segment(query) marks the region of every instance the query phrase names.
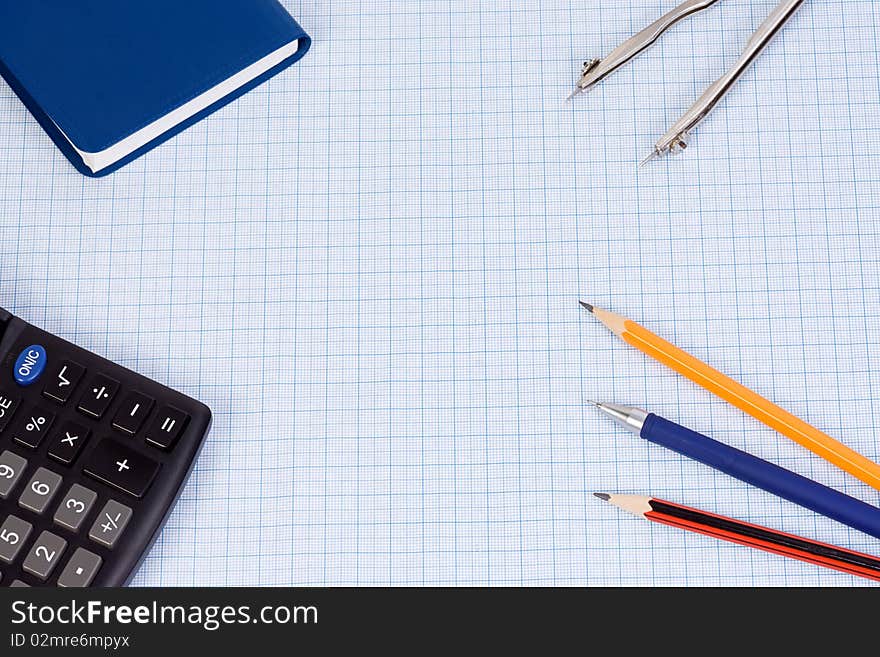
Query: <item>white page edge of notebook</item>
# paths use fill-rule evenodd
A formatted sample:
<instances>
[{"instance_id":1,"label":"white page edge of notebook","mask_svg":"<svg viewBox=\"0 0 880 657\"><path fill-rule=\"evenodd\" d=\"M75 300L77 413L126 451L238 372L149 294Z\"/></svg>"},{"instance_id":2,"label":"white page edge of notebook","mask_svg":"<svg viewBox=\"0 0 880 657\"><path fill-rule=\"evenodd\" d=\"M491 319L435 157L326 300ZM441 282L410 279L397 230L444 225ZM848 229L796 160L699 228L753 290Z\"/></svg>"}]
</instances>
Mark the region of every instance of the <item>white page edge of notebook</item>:
<instances>
[{"instance_id":1,"label":"white page edge of notebook","mask_svg":"<svg viewBox=\"0 0 880 657\"><path fill-rule=\"evenodd\" d=\"M296 39L259 60L160 118L102 151L93 153L80 150L56 123L57 128L94 174L117 162L208 107L255 79L297 52L300 44L300 39Z\"/></svg>"}]
</instances>

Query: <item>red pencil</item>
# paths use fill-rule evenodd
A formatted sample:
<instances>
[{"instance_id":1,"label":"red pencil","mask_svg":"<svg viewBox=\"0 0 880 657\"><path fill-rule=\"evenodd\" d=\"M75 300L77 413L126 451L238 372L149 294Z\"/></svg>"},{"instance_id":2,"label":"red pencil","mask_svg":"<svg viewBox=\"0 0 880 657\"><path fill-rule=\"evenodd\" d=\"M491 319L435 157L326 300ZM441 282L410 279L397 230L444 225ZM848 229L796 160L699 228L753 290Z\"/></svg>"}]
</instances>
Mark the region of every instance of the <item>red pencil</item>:
<instances>
[{"instance_id":1,"label":"red pencil","mask_svg":"<svg viewBox=\"0 0 880 657\"><path fill-rule=\"evenodd\" d=\"M646 496L641 496L594 493L596 497L635 515L652 521L698 533L722 540L747 546L880 582L880 559L872 556L736 520Z\"/></svg>"}]
</instances>

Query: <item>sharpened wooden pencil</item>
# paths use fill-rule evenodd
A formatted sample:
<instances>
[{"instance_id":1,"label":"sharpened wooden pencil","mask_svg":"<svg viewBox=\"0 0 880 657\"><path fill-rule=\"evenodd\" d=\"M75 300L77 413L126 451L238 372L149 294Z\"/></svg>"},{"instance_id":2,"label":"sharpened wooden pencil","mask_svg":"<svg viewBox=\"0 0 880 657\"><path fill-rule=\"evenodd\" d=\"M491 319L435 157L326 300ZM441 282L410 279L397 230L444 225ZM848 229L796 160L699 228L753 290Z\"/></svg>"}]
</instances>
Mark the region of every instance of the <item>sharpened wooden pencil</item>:
<instances>
[{"instance_id":1,"label":"sharpened wooden pencil","mask_svg":"<svg viewBox=\"0 0 880 657\"><path fill-rule=\"evenodd\" d=\"M870 555L853 551L775 530L650 497L601 493L593 493L596 497L632 514L648 520L779 555L880 582L880 560Z\"/></svg>"},{"instance_id":2,"label":"sharpened wooden pencil","mask_svg":"<svg viewBox=\"0 0 880 657\"><path fill-rule=\"evenodd\" d=\"M753 417L865 483L880 491L880 465L874 462L713 368L631 320L581 301L583 307L626 343L634 347L711 392Z\"/></svg>"}]
</instances>

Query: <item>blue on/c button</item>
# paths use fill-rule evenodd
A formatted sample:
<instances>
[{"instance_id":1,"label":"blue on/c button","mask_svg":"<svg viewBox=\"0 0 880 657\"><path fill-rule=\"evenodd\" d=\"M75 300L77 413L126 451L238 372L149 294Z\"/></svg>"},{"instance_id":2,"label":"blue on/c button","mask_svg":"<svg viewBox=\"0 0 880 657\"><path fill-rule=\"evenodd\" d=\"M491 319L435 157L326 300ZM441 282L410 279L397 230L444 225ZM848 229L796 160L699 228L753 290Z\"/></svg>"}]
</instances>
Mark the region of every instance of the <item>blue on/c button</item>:
<instances>
[{"instance_id":1,"label":"blue on/c button","mask_svg":"<svg viewBox=\"0 0 880 657\"><path fill-rule=\"evenodd\" d=\"M37 381L44 372L47 360L47 356L45 348L40 345L31 345L23 350L18 357L15 363L14 370L14 377L17 384L23 387L29 386Z\"/></svg>"}]
</instances>

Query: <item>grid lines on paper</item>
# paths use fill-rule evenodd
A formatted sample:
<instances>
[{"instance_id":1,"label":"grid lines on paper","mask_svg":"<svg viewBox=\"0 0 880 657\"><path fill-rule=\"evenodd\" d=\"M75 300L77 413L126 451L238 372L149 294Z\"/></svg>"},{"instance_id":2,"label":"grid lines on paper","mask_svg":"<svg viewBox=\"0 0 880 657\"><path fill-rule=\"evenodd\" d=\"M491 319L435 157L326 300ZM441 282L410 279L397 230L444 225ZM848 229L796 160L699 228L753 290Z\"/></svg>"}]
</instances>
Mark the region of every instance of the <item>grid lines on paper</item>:
<instances>
[{"instance_id":1,"label":"grid lines on paper","mask_svg":"<svg viewBox=\"0 0 880 657\"><path fill-rule=\"evenodd\" d=\"M676 4L665 0L476 2L288 0L284 4L315 40L311 52L295 66L108 178L88 180L72 170L6 85L0 89L0 222L6 234L0 253L0 304L31 322L206 402L215 413L213 431L177 506L133 583L140 585L645 585L650 586L859 585L863 582L808 565L638 521L592 499L592 491L647 494L879 555L877 541L624 434L584 405L593 398L639 405L872 503L878 494L620 343L578 308L580 298L629 316L870 457L878 460L880 305L880 172L880 11L871 0L810 0L697 132L686 155L635 167L657 139L734 59L775 2L727 0L672 29L653 49L572 104L563 104L586 58L601 56Z\"/></svg>"}]
</instances>

